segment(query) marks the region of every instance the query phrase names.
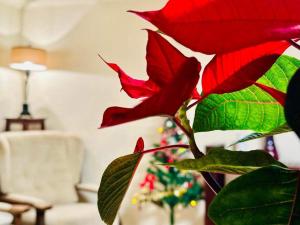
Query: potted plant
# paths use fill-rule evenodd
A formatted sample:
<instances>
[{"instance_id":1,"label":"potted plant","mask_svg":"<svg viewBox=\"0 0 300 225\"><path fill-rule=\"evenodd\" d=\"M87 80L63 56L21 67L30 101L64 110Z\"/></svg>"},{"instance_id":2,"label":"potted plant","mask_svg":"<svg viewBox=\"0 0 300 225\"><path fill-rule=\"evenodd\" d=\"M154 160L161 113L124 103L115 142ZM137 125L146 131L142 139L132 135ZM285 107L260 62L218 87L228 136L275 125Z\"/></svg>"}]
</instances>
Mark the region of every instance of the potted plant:
<instances>
[{"instance_id":1,"label":"potted plant","mask_svg":"<svg viewBox=\"0 0 300 225\"><path fill-rule=\"evenodd\" d=\"M224 149L213 149L206 155L197 145L194 133L218 130L254 130L253 134L237 142L247 141L293 130L300 136L300 107L298 102L300 86L300 60L283 54L291 45L300 50L297 40L300 36L300 0L294 0L245 0L235 1L213 0L169 0L161 10L141 12L130 11L155 25L159 31L147 30L148 38L146 55L148 80L138 80L125 73L117 64L106 62L119 76L123 90L132 98L141 98L141 102L133 108L111 107L104 112L101 128L117 125L152 116L166 116L173 120L187 136L190 144L172 145L145 150L142 137L138 140L133 153L114 160L107 168L102 177L98 195L98 206L101 218L108 224L112 224L134 173L143 155L149 153L177 147L189 149L193 153L194 158L167 164L182 169L199 171L216 195L209 209L209 215L216 225L255 225L278 224L295 225L300 223L300 199L299 195L300 185L300 172L289 168L262 150L255 150L247 152L231 151ZM162 36L167 35L194 51L214 55L212 59L205 67L194 57L186 57ZM220 173L232 173L242 175L221 189L211 174L215 172ZM195 110L195 118L191 122L187 115L187 110ZM196 86L199 82L201 72L202 93L198 92Z\"/></svg>"}]
</instances>

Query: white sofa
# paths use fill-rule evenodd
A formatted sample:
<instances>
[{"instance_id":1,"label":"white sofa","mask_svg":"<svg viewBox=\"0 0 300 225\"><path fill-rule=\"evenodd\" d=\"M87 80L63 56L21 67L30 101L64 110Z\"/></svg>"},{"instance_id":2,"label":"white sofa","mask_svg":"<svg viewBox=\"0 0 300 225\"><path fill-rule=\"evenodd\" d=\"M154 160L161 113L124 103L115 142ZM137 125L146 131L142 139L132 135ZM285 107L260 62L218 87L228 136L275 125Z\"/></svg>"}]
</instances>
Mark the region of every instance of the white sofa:
<instances>
[{"instance_id":1,"label":"white sofa","mask_svg":"<svg viewBox=\"0 0 300 225\"><path fill-rule=\"evenodd\" d=\"M84 148L80 139L75 135L62 132L48 131L30 131L26 132L9 132L0 134L0 194L0 201L4 201L12 203L24 203L32 206L32 210L24 214L22 218L23 224L50 225L96 225L101 224L96 203L80 202L78 191L82 191L97 192L97 185L91 185L79 184L84 152Z\"/></svg>"}]
</instances>

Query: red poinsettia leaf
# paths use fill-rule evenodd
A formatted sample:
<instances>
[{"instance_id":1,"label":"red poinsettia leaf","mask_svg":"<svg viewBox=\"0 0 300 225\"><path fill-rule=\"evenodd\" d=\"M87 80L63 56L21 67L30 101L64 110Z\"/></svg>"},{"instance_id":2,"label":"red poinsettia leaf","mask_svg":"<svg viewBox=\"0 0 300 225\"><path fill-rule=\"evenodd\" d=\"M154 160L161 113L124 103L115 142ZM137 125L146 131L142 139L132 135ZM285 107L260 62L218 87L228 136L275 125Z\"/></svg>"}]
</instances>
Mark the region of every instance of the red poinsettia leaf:
<instances>
[{"instance_id":1,"label":"red poinsettia leaf","mask_svg":"<svg viewBox=\"0 0 300 225\"><path fill-rule=\"evenodd\" d=\"M196 88L193 90L192 97L193 99L200 100L201 99L201 95L199 93Z\"/></svg>"},{"instance_id":2,"label":"red poinsettia leaf","mask_svg":"<svg viewBox=\"0 0 300 225\"><path fill-rule=\"evenodd\" d=\"M300 0L294 0L285 1L279 0L231 0L227 1L221 0L195 0L191 1L175 0L169 0L165 7L160 10L142 12L130 11L138 15L147 20L156 26L163 32L193 50L209 54L229 52L235 50L265 42L290 39L299 37L300 33Z\"/></svg>"},{"instance_id":3,"label":"red poinsettia leaf","mask_svg":"<svg viewBox=\"0 0 300 225\"><path fill-rule=\"evenodd\" d=\"M177 71L189 58L185 56L179 51L160 35L156 32L147 29L148 35L147 52L146 56L147 64L147 72L150 78L157 84L161 87L166 85L173 79L174 75L174 71Z\"/></svg>"},{"instance_id":4,"label":"red poinsettia leaf","mask_svg":"<svg viewBox=\"0 0 300 225\"><path fill-rule=\"evenodd\" d=\"M220 94L241 90L255 83L259 78L265 74L278 58L290 45L287 41L280 41L278 42L270 42L228 53L216 55L206 67L204 70L202 78L202 83L203 95L206 96L213 93Z\"/></svg>"},{"instance_id":5,"label":"red poinsettia leaf","mask_svg":"<svg viewBox=\"0 0 300 225\"><path fill-rule=\"evenodd\" d=\"M147 71L149 78L147 81L132 78L123 71L117 64L111 63L106 62L99 54L99 57L112 69L118 73L122 88L130 97L134 98L149 97L158 92L160 88L163 88L171 82L176 72L189 58L185 56L168 42L160 35L156 32L148 30L147 55L146 53L147 67ZM199 99L199 94L196 87L192 95L194 99Z\"/></svg>"},{"instance_id":6,"label":"red poinsettia leaf","mask_svg":"<svg viewBox=\"0 0 300 225\"><path fill-rule=\"evenodd\" d=\"M140 137L137 142L135 148L134 153L142 152L144 149L144 142L143 138Z\"/></svg>"},{"instance_id":7,"label":"red poinsettia leaf","mask_svg":"<svg viewBox=\"0 0 300 225\"><path fill-rule=\"evenodd\" d=\"M143 80L135 79L126 74L117 64L107 62L99 55L100 58L112 69L116 72L117 72L122 86L122 88L131 98L135 98L148 97L152 95L158 91L160 89L150 80L145 81Z\"/></svg>"},{"instance_id":8,"label":"red poinsettia leaf","mask_svg":"<svg viewBox=\"0 0 300 225\"><path fill-rule=\"evenodd\" d=\"M171 82L157 93L150 97L146 99L141 103L133 108L111 107L107 109L104 113L101 128L120 124L144 118L152 116L174 116L183 103L185 101L190 98L194 89L198 82L199 78L199 74L201 67L198 61L194 58L190 58L176 73Z\"/></svg>"},{"instance_id":9,"label":"red poinsettia leaf","mask_svg":"<svg viewBox=\"0 0 300 225\"><path fill-rule=\"evenodd\" d=\"M148 33L147 54L146 53L147 67L147 72L150 80L155 82L161 88L168 84L173 78L176 70L177 72L182 66L185 63L190 59L184 55L177 49L166 40L162 36L156 32L147 29ZM195 89L192 97L198 99L200 96L196 89Z\"/></svg>"},{"instance_id":10,"label":"red poinsettia leaf","mask_svg":"<svg viewBox=\"0 0 300 225\"><path fill-rule=\"evenodd\" d=\"M259 83L255 83L255 85L263 90L269 94L275 99L283 106L285 106L286 94L280 91L275 89Z\"/></svg>"}]
</instances>

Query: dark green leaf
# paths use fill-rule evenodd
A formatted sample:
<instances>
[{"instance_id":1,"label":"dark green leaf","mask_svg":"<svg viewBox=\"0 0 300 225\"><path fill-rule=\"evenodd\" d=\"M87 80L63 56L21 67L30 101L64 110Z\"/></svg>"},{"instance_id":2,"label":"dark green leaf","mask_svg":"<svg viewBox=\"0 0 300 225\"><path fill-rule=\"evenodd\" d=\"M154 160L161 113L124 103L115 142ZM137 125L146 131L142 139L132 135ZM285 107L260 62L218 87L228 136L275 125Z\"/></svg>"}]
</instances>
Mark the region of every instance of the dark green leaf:
<instances>
[{"instance_id":1,"label":"dark green leaf","mask_svg":"<svg viewBox=\"0 0 300 225\"><path fill-rule=\"evenodd\" d=\"M272 131L271 132L263 133L258 133L258 132L250 134L236 142L231 145L232 146L241 143L246 142L252 140L258 139L260 138L273 136L278 134L287 133L285 132L290 132L292 131L290 127L286 124L281 126L280 126Z\"/></svg>"},{"instance_id":2,"label":"dark green leaf","mask_svg":"<svg viewBox=\"0 0 300 225\"><path fill-rule=\"evenodd\" d=\"M223 188L221 192L216 196L209 209L209 215L216 225L300 225L300 199L299 194L300 172L274 166L262 168L242 176L233 181Z\"/></svg>"},{"instance_id":3,"label":"dark green leaf","mask_svg":"<svg viewBox=\"0 0 300 225\"><path fill-rule=\"evenodd\" d=\"M284 167L284 165L274 159L271 155L264 151L260 150L256 150L247 152L237 151L231 151L219 148L209 150L207 155L199 159L189 159L169 164L168 165L174 166L179 169L188 170L193 170L205 172L222 173L244 174L265 166L276 165Z\"/></svg>"},{"instance_id":4,"label":"dark green leaf","mask_svg":"<svg viewBox=\"0 0 300 225\"><path fill-rule=\"evenodd\" d=\"M113 224L119 208L129 186L135 171L136 167L137 167L142 156L142 153L134 153L136 154L127 155L116 159L108 166L103 175L101 181L100 187L98 193L98 209L101 217L104 222L109 225Z\"/></svg>"},{"instance_id":5,"label":"dark green leaf","mask_svg":"<svg viewBox=\"0 0 300 225\"><path fill-rule=\"evenodd\" d=\"M300 137L300 106L299 102L300 96L300 70L298 70L295 74L290 83L288 88L287 99L286 97L285 113L286 119L291 128L296 132L299 137Z\"/></svg>"},{"instance_id":6,"label":"dark green leaf","mask_svg":"<svg viewBox=\"0 0 300 225\"><path fill-rule=\"evenodd\" d=\"M269 132L286 123L282 106L271 96L254 85L240 91L224 94L213 94L209 96L197 105L193 127L195 132L199 132L217 130L252 130L263 133ZM289 81L295 72L300 66L300 61L294 58L286 56L281 56L267 73L262 77L257 82L279 90L285 93L289 82Z\"/></svg>"}]
</instances>

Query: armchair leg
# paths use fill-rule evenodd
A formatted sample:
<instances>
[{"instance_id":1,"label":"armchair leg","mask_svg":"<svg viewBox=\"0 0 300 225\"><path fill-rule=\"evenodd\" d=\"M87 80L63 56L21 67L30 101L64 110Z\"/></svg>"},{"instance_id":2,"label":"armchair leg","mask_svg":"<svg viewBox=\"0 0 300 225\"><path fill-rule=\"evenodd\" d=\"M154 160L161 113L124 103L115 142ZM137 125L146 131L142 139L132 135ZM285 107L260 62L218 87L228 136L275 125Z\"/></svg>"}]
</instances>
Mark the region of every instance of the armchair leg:
<instances>
[{"instance_id":1,"label":"armchair leg","mask_svg":"<svg viewBox=\"0 0 300 225\"><path fill-rule=\"evenodd\" d=\"M45 210L42 210L36 209L36 224L34 225L45 225Z\"/></svg>"},{"instance_id":2,"label":"armchair leg","mask_svg":"<svg viewBox=\"0 0 300 225\"><path fill-rule=\"evenodd\" d=\"M14 215L14 217L13 224L16 225L21 225L21 214L18 214Z\"/></svg>"},{"instance_id":3,"label":"armchair leg","mask_svg":"<svg viewBox=\"0 0 300 225\"><path fill-rule=\"evenodd\" d=\"M30 208L29 206L25 205L15 204L17 205L12 205L11 209L9 211L13 216L14 217L13 221L13 225L22 225L22 214L28 211Z\"/></svg>"}]
</instances>

